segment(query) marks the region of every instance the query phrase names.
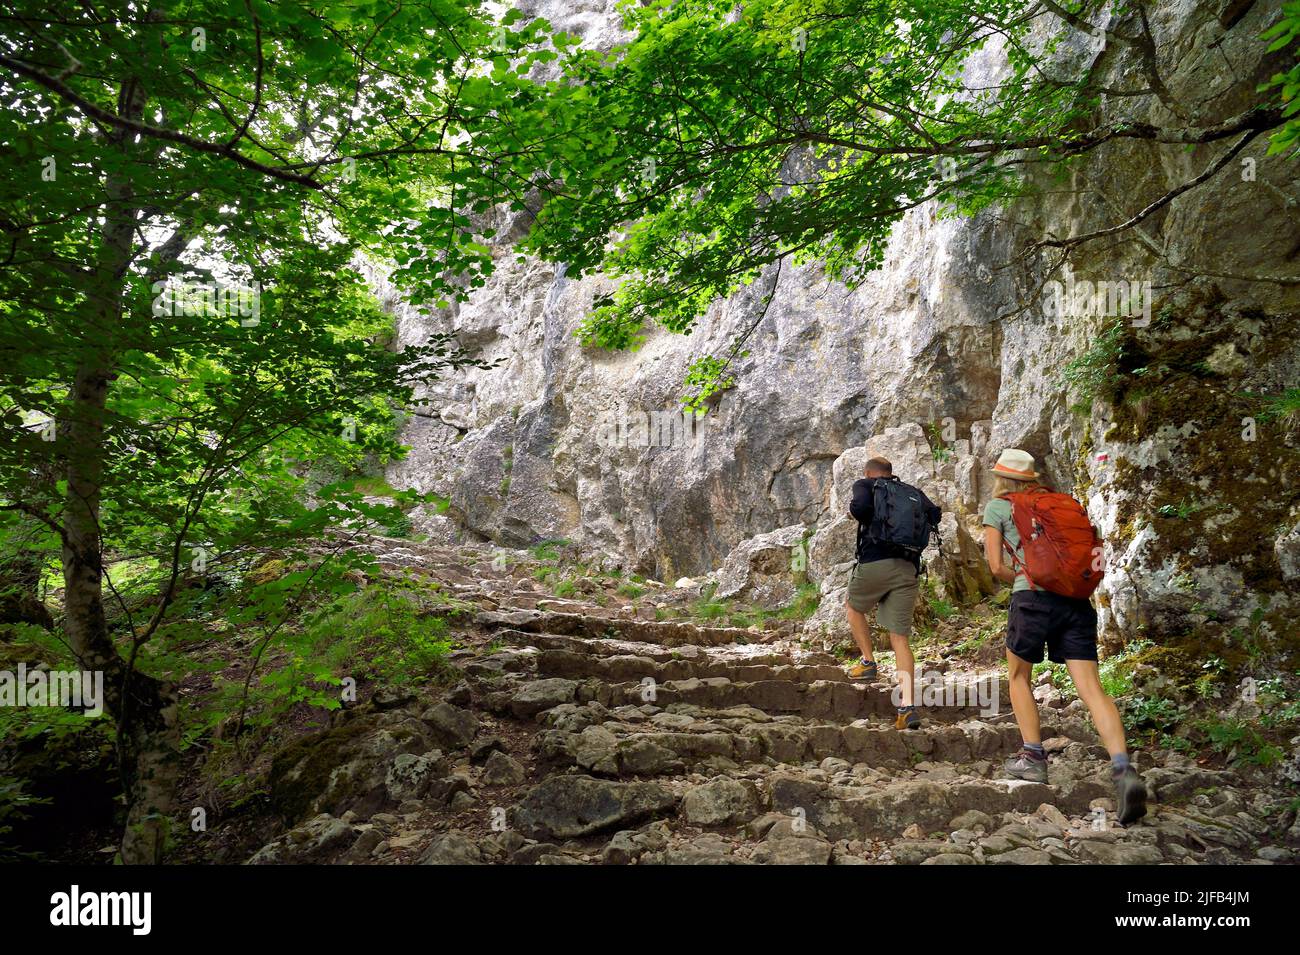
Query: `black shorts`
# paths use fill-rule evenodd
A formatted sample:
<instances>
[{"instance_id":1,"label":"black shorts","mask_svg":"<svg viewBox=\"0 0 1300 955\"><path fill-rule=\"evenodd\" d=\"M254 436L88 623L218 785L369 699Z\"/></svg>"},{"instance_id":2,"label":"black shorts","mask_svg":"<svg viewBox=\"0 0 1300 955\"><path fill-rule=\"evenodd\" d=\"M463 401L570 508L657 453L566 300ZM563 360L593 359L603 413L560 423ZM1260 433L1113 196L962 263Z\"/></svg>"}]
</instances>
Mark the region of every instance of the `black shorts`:
<instances>
[{"instance_id":1,"label":"black shorts","mask_svg":"<svg viewBox=\"0 0 1300 955\"><path fill-rule=\"evenodd\" d=\"M1046 646L1048 659L1057 663L1073 660L1098 660L1096 611L1089 601L1069 598L1044 590L1028 590L1013 593L1011 597L1005 646L1016 656L1030 663L1041 663Z\"/></svg>"}]
</instances>

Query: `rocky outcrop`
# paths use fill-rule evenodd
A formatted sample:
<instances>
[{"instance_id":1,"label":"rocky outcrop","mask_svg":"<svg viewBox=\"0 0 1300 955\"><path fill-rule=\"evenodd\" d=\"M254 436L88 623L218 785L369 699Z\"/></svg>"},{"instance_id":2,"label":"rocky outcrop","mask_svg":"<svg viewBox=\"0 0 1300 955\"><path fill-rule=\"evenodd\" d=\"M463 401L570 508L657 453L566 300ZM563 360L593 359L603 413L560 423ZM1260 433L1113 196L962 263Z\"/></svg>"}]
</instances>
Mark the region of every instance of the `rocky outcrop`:
<instances>
[{"instance_id":1,"label":"rocky outcrop","mask_svg":"<svg viewBox=\"0 0 1300 955\"><path fill-rule=\"evenodd\" d=\"M866 448L887 449L903 478L920 483L946 510L946 560L934 563L948 593L965 600L990 591L971 538L988 491L984 473L1001 447L1019 446L1036 454L1052 482L1084 499L1106 539L1109 571L1099 595L1103 629L1114 641L1162 632L1178 639L1208 627L1226 636L1261 614L1265 633L1282 637L1294 608L1300 467L1294 422L1266 419L1256 395L1280 393L1300 381L1297 180L1300 162L1265 155L1262 138L1208 184L1176 200L1119 241L1088 242L1073 251L1068 272L1016 267L1017 253L1041 238L1079 235L1120 221L1206 168L1222 147L1116 142L1096 151L1038 197L969 218L944 217L932 203L909 212L896 226L880 269L854 290L826 280L815 263L774 269L714 308L689 338L651 329L639 351L614 354L581 348L573 334L608 281L567 277L563 265L516 258L505 243L495 249L497 272L468 302L426 315L386 290L401 342L420 342L431 332L450 331L497 366L455 375L423 392L427 415L410 419L402 434L413 453L389 471L392 482L449 497L448 515L426 515L419 528L440 540L490 540L513 546L566 537L620 565L668 580L717 571L723 588L777 603L788 598L802 570L780 576L781 549L807 538L807 574L827 598L824 623L832 624L852 543L843 486L858 474ZM1271 72L1257 37L1277 13L1275 4L1238 4L1222 18L1216 5L1179 0L1151 8L1151 24L1167 86L1189 116L1228 116L1257 100L1256 86ZM691 359L723 350L758 314L769 291L772 300L734 369L736 382L701 420L665 426ZM1072 291L1123 282L1150 289L1150 316L1051 304L1049 279ZM525 4L606 49L621 36L610 3ZM1125 97L1102 105L1106 116L1167 121L1172 117L1153 97ZM972 82L987 84L1004 67L994 47L967 65ZM1103 80L1133 69L1131 50L1115 48L1096 61ZM1058 56L1077 65L1099 55L1065 30ZM501 218L499 236L519 236L528 228L527 212Z\"/></svg>"},{"instance_id":2,"label":"rocky outcrop","mask_svg":"<svg viewBox=\"0 0 1300 955\"><path fill-rule=\"evenodd\" d=\"M478 726L474 715L444 702L421 712L406 707L382 711L372 702L365 707L341 712L337 725L297 740L275 755L269 775L272 804L284 819L293 823L315 814L364 819L383 809L414 800L433 800L445 803L467 787L439 746L467 749Z\"/></svg>"}]
</instances>

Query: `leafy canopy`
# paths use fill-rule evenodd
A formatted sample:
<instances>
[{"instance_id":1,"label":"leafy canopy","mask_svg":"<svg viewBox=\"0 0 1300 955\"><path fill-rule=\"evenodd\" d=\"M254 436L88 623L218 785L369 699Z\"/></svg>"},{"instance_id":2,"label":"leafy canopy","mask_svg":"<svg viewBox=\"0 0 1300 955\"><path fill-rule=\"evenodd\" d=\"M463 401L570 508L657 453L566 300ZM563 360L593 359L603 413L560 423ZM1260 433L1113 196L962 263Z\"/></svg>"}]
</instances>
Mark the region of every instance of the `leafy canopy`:
<instances>
[{"instance_id":1,"label":"leafy canopy","mask_svg":"<svg viewBox=\"0 0 1300 955\"><path fill-rule=\"evenodd\" d=\"M569 274L601 270L619 281L615 292L601 299L579 333L586 344L613 349L635 347L652 325L687 334L712 304L753 282L776 262L819 263L829 277L854 285L880 265L891 228L908 209L937 198L946 214L967 214L1026 193L1032 169L1060 170L1076 157L1120 139L1193 145L1227 143L1226 156L1281 123L1281 109L1268 102L1233 116L1196 118L1172 96L1162 76L1144 4L1037 0L765 0L736 4L691 0L619 4L631 39L609 53L577 51L564 64L588 106L559 116L563 134L579 143L547 165L551 194L529 239L532 250L568 263ZM719 386L741 343L729 355L693 369L693 386ZM1158 100L1174 118L1167 127L1151 124L1142 110ZM999 64L992 80L973 81L977 64Z\"/></svg>"}]
</instances>

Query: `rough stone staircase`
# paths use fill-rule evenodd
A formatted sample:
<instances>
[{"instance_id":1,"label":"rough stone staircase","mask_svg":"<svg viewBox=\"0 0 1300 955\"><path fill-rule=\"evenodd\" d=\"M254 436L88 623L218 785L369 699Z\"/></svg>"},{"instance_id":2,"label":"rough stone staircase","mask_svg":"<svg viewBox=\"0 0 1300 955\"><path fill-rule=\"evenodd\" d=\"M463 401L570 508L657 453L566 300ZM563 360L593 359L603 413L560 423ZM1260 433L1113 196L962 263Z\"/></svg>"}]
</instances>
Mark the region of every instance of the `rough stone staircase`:
<instances>
[{"instance_id":1,"label":"rough stone staircase","mask_svg":"<svg viewBox=\"0 0 1300 955\"><path fill-rule=\"evenodd\" d=\"M891 725L894 707L887 684L852 683L832 656L799 648L776 635L674 622L649 623L592 615L532 611L480 614L478 623L516 651L509 687L490 691L482 702L492 711L541 724L532 744L540 768L549 773L551 791L523 802L514 815L523 832L546 837L580 837L608 827L608 820L555 815L554 792L577 787L558 774L582 774L600 780L648 780L673 797L653 800L648 805L674 806L687 829L750 825L770 835L771 826L788 819L793 836L803 834L831 850L830 842L899 839L915 827L927 834L974 810L974 821L1051 807L1056 820L1089 813L1092 802L1112 795L1105 764L1091 758L1088 735L1074 726L1077 742L1052 725L1044 727L1058 745L1089 763L1058 762L1053 786L993 779L1002 759L1019 745L1019 733L1006 716L981 719L971 706L928 708L921 729L900 732ZM630 781L600 788L602 794L651 792ZM967 842L941 854L977 857ZM1062 845L1059 861L1076 861Z\"/></svg>"},{"instance_id":2,"label":"rough stone staircase","mask_svg":"<svg viewBox=\"0 0 1300 955\"><path fill-rule=\"evenodd\" d=\"M534 583L522 558L512 572L488 563L488 550L405 548L396 566L417 567L481 610L472 618L473 645L451 657L464 678L443 701L375 701L373 736L414 731L420 741L381 751L386 764L377 800L314 801L316 827L333 811L355 837L341 861L450 863L827 864L1030 864L1291 861L1292 850L1275 845L1274 804L1229 772L1210 770L1173 753L1138 753L1153 797L1149 818L1126 830L1115 825L1108 761L1079 705L1043 711L1044 740L1052 757L1050 785L999 779L1002 761L1021 741L1002 685L1000 713L983 713L973 705L928 705L920 729L896 731L889 681L854 683L834 657L805 643L791 626L737 628L691 619L650 619L644 604L595 594L553 601ZM292 834L258 854L281 862ZM978 676L955 667L947 676L954 690ZM665 588L657 606L673 606L674 595Z\"/></svg>"}]
</instances>

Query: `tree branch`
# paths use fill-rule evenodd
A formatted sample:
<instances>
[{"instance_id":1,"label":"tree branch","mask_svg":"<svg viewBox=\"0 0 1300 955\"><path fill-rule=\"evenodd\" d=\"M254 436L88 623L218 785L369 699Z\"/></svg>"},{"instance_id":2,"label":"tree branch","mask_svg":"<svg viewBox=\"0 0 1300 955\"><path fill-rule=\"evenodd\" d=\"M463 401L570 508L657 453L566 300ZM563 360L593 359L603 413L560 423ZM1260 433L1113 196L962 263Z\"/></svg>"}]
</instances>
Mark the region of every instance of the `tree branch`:
<instances>
[{"instance_id":1,"label":"tree branch","mask_svg":"<svg viewBox=\"0 0 1300 955\"><path fill-rule=\"evenodd\" d=\"M310 176L295 173L259 162L239 152L229 143L212 143L174 131L127 118L90 102L60 80L12 57L0 54L0 64L38 84L74 106L89 118L125 131L178 144L196 151L225 157L244 167L272 178L319 190L325 187Z\"/></svg>"}]
</instances>

